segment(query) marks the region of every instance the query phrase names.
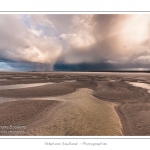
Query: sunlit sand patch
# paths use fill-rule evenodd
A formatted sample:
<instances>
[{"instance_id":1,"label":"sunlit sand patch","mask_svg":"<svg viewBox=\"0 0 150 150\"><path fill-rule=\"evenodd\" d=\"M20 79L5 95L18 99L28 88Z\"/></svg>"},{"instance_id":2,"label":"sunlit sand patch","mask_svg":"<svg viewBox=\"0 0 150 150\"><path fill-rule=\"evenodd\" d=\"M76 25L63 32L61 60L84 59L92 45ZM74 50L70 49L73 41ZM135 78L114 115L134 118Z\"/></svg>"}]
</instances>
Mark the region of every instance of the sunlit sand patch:
<instances>
[{"instance_id":1,"label":"sunlit sand patch","mask_svg":"<svg viewBox=\"0 0 150 150\"><path fill-rule=\"evenodd\" d=\"M118 116L114 108L118 105L117 104L104 101L98 99L92 96L92 90L86 88L82 88L71 94L69 94L61 96L52 97L34 98L34 100L58 100L65 101L63 106L58 109L53 113L53 117L46 124L42 118L40 123L39 121L38 124L41 126L34 129L33 129L28 132L29 135L122 135L121 126L121 124ZM32 126L36 125L33 122Z\"/></svg>"}]
</instances>

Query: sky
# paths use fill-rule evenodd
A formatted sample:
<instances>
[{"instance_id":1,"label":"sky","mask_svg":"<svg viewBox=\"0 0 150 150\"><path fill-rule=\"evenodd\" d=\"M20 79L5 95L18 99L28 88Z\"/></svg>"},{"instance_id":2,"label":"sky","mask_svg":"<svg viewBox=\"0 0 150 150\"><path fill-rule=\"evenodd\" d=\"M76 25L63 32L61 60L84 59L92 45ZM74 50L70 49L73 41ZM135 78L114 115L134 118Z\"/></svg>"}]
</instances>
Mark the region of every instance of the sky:
<instances>
[{"instance_id":1,"label":"sky","mask_svg":"<svg viewBox=\"0 0 150 150\"><path fill-rule=\"evenodd\" d=\"M72 71L93 71L116 70L136 70L141 71L146 70L150 70L150 14L0 14L0 71Z\"/></svg>"}]
</instances>

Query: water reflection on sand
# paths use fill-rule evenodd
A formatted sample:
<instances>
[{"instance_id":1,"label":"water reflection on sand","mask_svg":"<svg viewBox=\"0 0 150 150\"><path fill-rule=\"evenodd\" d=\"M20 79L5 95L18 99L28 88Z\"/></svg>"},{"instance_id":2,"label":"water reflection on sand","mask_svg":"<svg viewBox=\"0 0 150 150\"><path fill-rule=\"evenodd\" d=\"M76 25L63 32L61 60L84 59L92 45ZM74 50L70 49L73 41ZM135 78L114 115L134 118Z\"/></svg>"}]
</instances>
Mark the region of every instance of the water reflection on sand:
<instances>
[{"instance_id":1,"label":"water reflection on sand","mask_svg":"<svg viewBox=\"0 0 150 150\"><path fill-rule=\"evenodd\" d=\"M6 81L6 79L0 79L0 81Z\"/></svg>"},{"instance_id":2,"label":"water reflection on sand","mask_svg":"<svg viewBox=\"0 0 150 150\"><path fill-rule=\"evenodd\" d=\"M27 84L23 84L9 85L4 85L0 86L0 90L14 89L27 88L32 87L41 86L49 84L53 84L53 82L48 82L46 83L37 83Z\"/></svg>"},{"instance_id":3,"label":"water reflection on sand","mask_svg":"<svg viewBox=\"0 0 150 150\"><path fill-rule=\"evenodd\" d=\"M148 90L148 93L150 93L150 84L138 82L126 82L128 83L132 85L132 86L139 87L143 88Z\"/></svg>"},{"instance_id":4,"label":"water reflection on sand","mask_svg":"<svg viewBox=\"0 0 150 150\"><path fill-rule=\"evenodd\" d=\"M12 98L8 98L0 97L0 104L1 104L13 101L17 101L19 99Z\"/></svg>"}]
</instances>

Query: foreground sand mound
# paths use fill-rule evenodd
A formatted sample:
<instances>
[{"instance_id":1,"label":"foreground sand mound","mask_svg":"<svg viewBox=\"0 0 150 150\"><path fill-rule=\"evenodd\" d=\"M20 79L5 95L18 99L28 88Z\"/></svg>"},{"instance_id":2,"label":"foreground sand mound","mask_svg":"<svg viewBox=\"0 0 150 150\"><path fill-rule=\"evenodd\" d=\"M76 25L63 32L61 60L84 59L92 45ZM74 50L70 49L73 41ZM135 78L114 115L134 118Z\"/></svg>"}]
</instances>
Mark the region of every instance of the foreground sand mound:
<instances>
[{"instance_id":1,"label":"foreground sand mound","mask_svg":"<svg viewBox=\"0 0 150 150\"><path fill-rule=\"evenodd\" d=\"M118 117L115 111L115 108L116 104L104 101L98 100L99 99L93 97L92 94L93 91L89 89L80 89L75 92L71 94L61 96L53 97L49 97L49 99L54 99L58 100L63 101L63 105L57 109L49 121L45 123L44 122L38 122L41 124L37 128L33 128L27 132L30 135L88 135L122 135L121 130L121 125ZM33 123L32 126L34 126L38 123Z\"/></svg>"},{"instance_id":2,"label":"foreground sand mound","mask_svg":"<svg viewBox=\"0 0 150 150\"><path fill-rule=\"evenodd\" d=\"M116 104L99 100L92 96L92 90L88 89L81 89L71 94L60 96L53 97L31 98L27 100L19 100L17 101L4 103L0 105L0 126L7 126L13 125L27 126L23 134L14 133L8 134L1 132L1 135L88 135L122 135L121 130L121 125L115 109ZM43 100L48 99L50 100Z\"/></svg>"}]
</instances>

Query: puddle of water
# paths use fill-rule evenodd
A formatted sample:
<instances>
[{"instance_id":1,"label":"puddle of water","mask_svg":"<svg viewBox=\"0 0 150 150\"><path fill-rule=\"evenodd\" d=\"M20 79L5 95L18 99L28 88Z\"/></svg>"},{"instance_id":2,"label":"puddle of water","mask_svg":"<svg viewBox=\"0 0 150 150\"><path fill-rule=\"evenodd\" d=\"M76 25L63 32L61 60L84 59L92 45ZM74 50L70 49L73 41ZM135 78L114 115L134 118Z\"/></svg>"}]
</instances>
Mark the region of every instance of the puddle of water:
<instances>
[{"instance_id":1,"label":"puddle of water","mask_svg":"<svg viewBox=\"0 0 150 150\"><path fill-rule=\"evenodd\" d=\"M6 98L0 97L0 104L5 103L12 101L17 101L17 99L13 98Z\"/></svg>"},{"instance_id":2,"label":"puddle of water","mask_svg":"<svg viewBox=\"0 0 150 150\"><path fill-rule=\"evenodd\" d=\"M6 79L0 79L0 81L6 81Z\"/></svg>"},{"instance_id":3,"label":"puddle of water","mask_svg":"<svg viewBox=\"0 0 150 150\"><path fill-rule=\"evenodd\" d=\"M15 79L19 79L26 78L28 77L12 77Z\"/></svg>"},{"instance_id":4,"label":"puddle of water","mask_svg":"<svg viewBox=\"0 0 150 150\"><path fill-rule=\"evenodd\" d=\"M115 82L117 80L108 80L111 82Z\"/></svg>"},{"instance_id":5,"label":"puddle of water","mask_svg":"<svg viewBox=\"0 0 150 150\"><path fill-rule=\"evenodd\" d=\"M140 82L126 82L128 83L132 85L132 86L139 87L143 88L148 90L148 93L150 93L150 84L148 84Z\"/></svg>"},{"instance_id":6,"label":"puddle of water","mask_svg":"<svg viewBox=\"0 0 150 150\"><path fill-rule=\"evenodd\" d=\"M23 84L9 85L4 85L0 86L0 90L14 89L26 88L31 87L41 86L49 84L53 84L53 82L48 82L46 83L37 83L27 84Z\"/></svg>"},{"instance_id":7,"label":"puddle of water","mask_svg":"<svg viewBox=\"0 0 150 150\"><path fill-rule=\"evenodd\" d=\"M76 82L76 80L66 80L63 82Z\"/></svg>"}]
</instances>

